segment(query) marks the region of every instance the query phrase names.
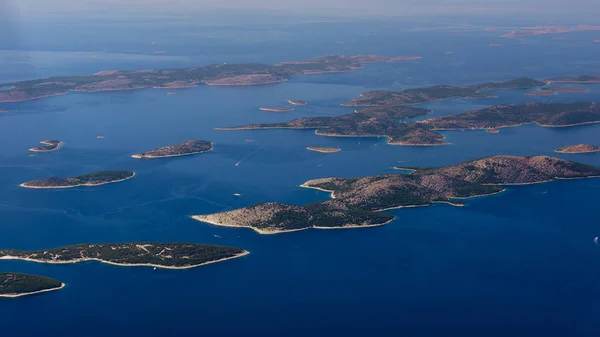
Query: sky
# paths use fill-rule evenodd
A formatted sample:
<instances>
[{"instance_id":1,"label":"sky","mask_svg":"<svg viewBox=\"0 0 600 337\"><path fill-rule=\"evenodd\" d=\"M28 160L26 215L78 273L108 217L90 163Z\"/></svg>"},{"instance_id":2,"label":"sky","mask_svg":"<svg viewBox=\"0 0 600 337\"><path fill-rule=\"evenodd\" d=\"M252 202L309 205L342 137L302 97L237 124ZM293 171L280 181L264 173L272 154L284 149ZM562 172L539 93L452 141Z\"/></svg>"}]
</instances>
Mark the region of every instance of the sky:
<instances>
[{"instance_id":1,"label":"sky","mask_svg":"<svg viewBox=\"0 0 600 337\"><path fill-rule=\"evenodd\" d=\"M0 0L0 10L9 8L21 15L41 15L48 14L122 11L132 13L172 12L187 13L218 9L231 9L249 11L276 11L303 14L338 16L397 16L420 15L469 14L537 14L552 13L557 14L600 13L600 0L594 0Z\"/></svg>"}]
</instances>

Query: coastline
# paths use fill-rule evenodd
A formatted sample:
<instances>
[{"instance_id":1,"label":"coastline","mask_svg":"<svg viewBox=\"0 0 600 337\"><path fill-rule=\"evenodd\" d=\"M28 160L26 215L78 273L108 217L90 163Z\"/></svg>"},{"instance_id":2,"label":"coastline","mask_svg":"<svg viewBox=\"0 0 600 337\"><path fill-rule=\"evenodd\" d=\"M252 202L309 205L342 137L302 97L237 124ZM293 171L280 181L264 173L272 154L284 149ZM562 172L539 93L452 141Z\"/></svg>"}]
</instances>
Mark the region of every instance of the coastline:
<instances>
[{"instance_id":1,"label":"coastline","mask_svg":"<svg viewBox=\"0 0 600 337\"><path fill-rule=\"evenodd\" d=\"M112 181L94 184L88 184L90 183L67 186L30 186L26 185L28 182L23 183L19 185L20 187L34 189L59 189L72 188L84 186L85 187L99 186L114 183L116 183L131 179L137 175L134 171L133 174L129 177L127 177L123 179Z\"/></svg>"},{"instance_id":2,"label":"coastline","mask_svg":"<svg viewBox=\"0 0 600 337\"><path fill-rule=\"evenodd\" d=\"M580 151L573 152L565 151L563 151L556 150L553 152L557 153L566 154L578 154L593 153L600 152L600 149L596 150Z\"/></svg>"},{"instance_id":3,"label":"coastline","mask_svg":"<svg viewBox=\"0 0 600 337\"><path fill-rule=\"evenodd\" d=\"M196 152L181 154L172 155L158 156L148 155L150 156L144 156L141 154L135 154L131 156L131 158L140 159L156 159L172 157L176 157L192 155L204 153L212 151L212 147L210 150Z\"/></svg>"},{"instance_id":4,"label":"coastline","mask_svg":"<svg viewBox=\"0 0 600 337\"><path fill-rule=\"evenodd\" d=\"M269 235L293 232L302 231L313 227L310 227L287 230L274 230L268 231L250 226L243 226L231 225L225 224L208 219L202 218L203 215L194 215L190 217L197 221L209 224L216 226L224 227L237 228L251 229L260 234L265 235Z\"/></svg>"},{"instance_id":5,"label":"coastline","mask_svg":"<svg viewBox=\"0 0 600 337\"><path fill-rule=\"evenodd\" d=\"M61 283L61 286L59 287L47 289L31 292L19 294L0 294L0 298L15 298L32 295L42 293L54 291L56 291L64 288L66 285L65 283Z\"/></svg>"},{"instance_id":6,"label":"coastline","mask_svg":"<svg viewBox=\"0 0 600 337\"><path fill-rule=\"evenodd\" d=\"M47 150L34 148L30 148L29 151L32 152L50 152L58 150L63 144L62 140L61 142L60 140L58 144L55 148ZM46 141L42 141L41 144L48 145L53 145L53 144Z\"/></svg>"},{"instance_id":7,"label":"coastline","mask_svg":"<svg viewBox=\"0 0 600 337\"><path fill-rule=\"evenodd\" d=\"M307 185L305 183L302 184L298 186L302 188L312 189L328 193L330 193L330 198L332 199L336 199L335 195L335 191L323 189L322 188L314 187Z\"/></svg>"},{"instance_id":8,"label":"coastline","mask_svg":"<svg viewBox=\"0 0 600 337\"><path fill-rule=\"evenodd\" d=\"M307 150L315 152L324 153L336 153L341 151L341 149L339 148L326 148L310 147L306 147Z\"/></svg>"},{"instance_id":9,"label":"coastline","mask_svg":"<svg viewBox=\"0 0 600 337\"><path fill-rule=\"evenodd\" d=\"M175 266L168 266L146 263L142 264L120 263L103 260L95 258L82 258L73 260L63 261L47 261L35 259L28 258L24 258L12 256L6 256L0 257L0 260L18 260L37 263L54 264L70 264L86 262L92 261L123 267L152 267L156 268L176 270L189 269L211 264L225 261L245 256L251 253L249 251L243 250L243 252L230 257L220 259L206 262L199 264L179 267Z\"/></svg>"}]
</instances>

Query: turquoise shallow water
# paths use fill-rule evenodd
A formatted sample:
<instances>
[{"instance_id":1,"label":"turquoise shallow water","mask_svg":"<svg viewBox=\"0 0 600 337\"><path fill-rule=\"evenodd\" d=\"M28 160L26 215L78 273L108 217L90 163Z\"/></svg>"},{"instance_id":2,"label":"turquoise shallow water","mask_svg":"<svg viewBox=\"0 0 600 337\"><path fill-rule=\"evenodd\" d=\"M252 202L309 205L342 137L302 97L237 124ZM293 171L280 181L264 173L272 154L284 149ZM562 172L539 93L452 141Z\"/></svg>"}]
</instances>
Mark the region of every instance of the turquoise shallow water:
<instances>
[{"instance_id":1,"label":"turquoise shallow water","mask_svg":"<svg viewBox=\"0 0 600 337\"><path fill-rule=\"evenodd\" d=\"M0 116L0 247L39 249L82 242L183 241L237 245L252 252L244 258L185 271L154 271L149 268L125 268L95 263L58 266L0 260L0 269L41 274L57 278L68 285L61 291L14 300L0 300L0 321L4 332L25 335L99 336L114 335L174 336L184 334L216 336L263 335L430 336L451 335L474 336L594 336L598 314L600 249L592 241L600 232L595 208L600 197L600 179L586 179L508 188L507 193L468 201L468 207L456 208L446 205L394 211L398 220L386 226L359 230L305 231L264 237L246 229L221 228L192 221L189 215L222 211L268 201L302 204L328 198L327 194L297 187L306 180L330 176L358 176L393 172L394 165L427 166L445 165L496 154L552 155L555 148L576 143L599 143L600 125L565 128L543 128L533 125L503 129L496 135L479 131L445 132L452 145L435 147L388 146L384 139L319 137L310 131L213 131L215 127L258 122L278 122L302 116L340 115L353 110L338 105L369 89L397 89L443 83L468 83L525 76L544 77L600 71L593 46L541 37L526 41L536 47L524 47L517 41L503 41L505 47L490 50L491 36L468 35L452 43L445 32L419 36L420 44L400 33L387 35L407 44L382 44L375 38L345 34L340 30L312 41L309 57L332 52L334 48L353 53L418 54L425 57L418 65L412 62L371 65L357 72L299 77L283 84L243 88L201 87L176 91L175 96L159 90L64 95L35 101L0 105L10 113ZM599 101L600 86L589 86L590 93L563 93L549 98L529 97L519 90L498 92L496 99L452 100L423 105L439 116L497 104L531 101ZM64 190L30 190L17 187L22 182L43 177L76 175L104 169L132 169L138 176L120 184ZM146 161L132 160L130 154L193 138L214 140L215 151L198 156ZM134 61L108 57L101 66L93 61L74 61L76 72L89 73L105 68L177 66L179 61L136 55ZM267 62L304 58L279 47L291 44L288 37L261 44L261 53L240 42L237 48ZM282 105L285 99L304 99L310 103L283 115L259 111L258 107ZM59 151L29 156L27 149L48 138L66 142ZM219 58L219 42L212 53L182 47L174 52L194 60ZM600 166L600 154L557 156ZM312 145L341 147L341 152L327 155L304 150ZM46 74L54 73L63 53L48 61ZM376 40L367 45L349 43L350 39ZM303 38L315 37L313 30L306 30ZM344 45L330 44L337 39L347 40ZM13 69L2 75L14 79ZM455 55L443 55L451 46ZM588 41L584 33L575 38Z\"/></svg>"}]
</instances>

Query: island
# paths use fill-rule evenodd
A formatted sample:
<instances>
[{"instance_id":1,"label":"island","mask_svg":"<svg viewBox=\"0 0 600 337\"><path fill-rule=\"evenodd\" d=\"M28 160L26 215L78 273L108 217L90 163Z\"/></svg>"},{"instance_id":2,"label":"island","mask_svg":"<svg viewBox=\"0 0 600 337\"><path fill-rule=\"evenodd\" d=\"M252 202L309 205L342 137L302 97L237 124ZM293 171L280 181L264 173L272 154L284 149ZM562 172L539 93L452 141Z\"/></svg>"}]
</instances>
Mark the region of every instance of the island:
<instances>
[{"instance_id":1,"label":"island","mask_svg":"<svg viewBox=\"0 0 600 337\"><path fill-rule=\"evenodd\" d=\"M529 78L519 78L517 79L501 82L487 82L465 86L458 86L440 85L429 87L403 90L399 92L395 91L374 91L361 94L359 98L347 103L343 103L342 106L398 106L411 105L453 98L492 98L496 96L481 91L509 89L525 89L544 86L546 82L536 80Z\"/></svg>"},{"instance_id":2,"label":"island","mask_svg":"<svg viewBox=\"0 0 600 337\"><path fill-rule=\"evenodd\" d=\"M519 30L515 30L501 36L501 37L506 38L514 38L526 36L544 35L551 34L561 34L573 32L586 31L600 31L600 26L579 25L574 27L550 26L521 27Z\"/></svg>"},{"instance_id":3,"label":"island","mask_svg":"<svg viewBox=\"0 0 600 337\"><path fill-rule=\"evenodd\" d=\"M264 107L258 109L262 111L277 112L287 112L295 110L293 108L275 107Z\"/></svg>"},{"instance_id":4,"label":"island","mask_svg":"<svg viewBox=\"0 0 600 337\"><path fill-rule=\"evenodd\" d=\"M287 100L285 101L292 105L296 105L300 106L307 105L307 102L299 100Z\"/></svg>"},{"instance_id":5,"label":"island","mask_svg":"<svg viewBox=\"0 0 600 337\"><path fill-rule=\"evenodd\" d=\"M42 146L31 148L29 150L29 151L34 152L49 152L57 150L62 144L62 142L58 140L46 140L39 142L44 145Z\"/></svg>"},{"instance_id":6,"label":"island","mask_svg":"<svg viewBox=\"0 0 600 337\"><path fill-rule=\"evenodd\" d=\"M184 243L133 242L131 243L97 244L80 244L50 249L36 250L22 250L8 249L0 250L0 260L19 260L42 263L57 264L77 263L91 261L95 261L120 266L145 266L169 269L187 269L224 261L244 256L250 253L240 248L215 245Z\"/></svg>"},{"instance_id":7,"label":"island","mask_svg":"<svg viewBox=\"0 0 600 337\"><path fill-rule=\"evenodd\" d=\"M497 132L497 128L517 126L534 122L543 127L566 127L600 122L600 103L527 103L518 105L499 105L449 116L428 119L418 122L405 122L399 121L407 118L426 115L431 111L424 109L400 106L386 107L374 107L362 109L350 114L334 117L303 117L288 122L264 124L252 124L235 127L223 127L216 130L248 130L271 129L314 129L317 135L344 137L386 137L390 145L419 146L433 146L449 144L445 141L445 136L438 131L446 130L485 129L492 133Z\"/></svg>"},{"instance_id":8,"label":"island","mask_svg":"<svg viewBox=\"0 0 600 337\"><path fill-rule=\"evenodd\" d=\"M150 151L144 152L130 156L133 158L142 159L150 159L172 157L183 156L203 153L208 152L213 150L213 143L209 141L201 140L189 140L182 143L177 144L169 146L161 147Z\"/></svg>"},{"instance_id":9,"label":"island","mask_svg":"<svg viewBox=\"0 0 600 337\"><path fill-rule=\"evenodd\" d=\"M600 83L600 74L592 74L588 75L583 75L567 77L561 77L551 78L544 81L548 84L555 83Z\"/></svg>"},{"instance_id":10,"label":"island","mask_svg":"<svg viewBox=\"0 0 600 337\"><path fill-rule=\"evenodd\" d=\"M312 151L324 153L333 153L341 151L342 150L338 148L322 147L307 147L307 150Z\"/></svg>"},{"instance_id":11,"label":"island","mask_svg":"<svg viewBox=\"0 0 600 337\"><path fill-rule=\"evenodd\" d=\"M55 279L36 275L10 272L0 272L0 297L14 298L57 290L64 288L65 284Z\"/></svg>"},{"instance_id":12,"label":"island","mask_svg":"<svg viewBox=\"0 0 600 337\"><path fill-rule=\"evenodd\" d=\"M542 91L536 91L526 92L525 95L532 96L552 96L556 95L556 92L550 91L546 91L540 90Z\"/></svg>"},{"instance_id":13,"label":"island","mask_svg":"<svg viewBox=\"0 0 600 337\"><path fill-rule=\"evenodd\" d=\"M488 133L495 134L499 133L499 130L498 130L494 128L487 128L486 130Z\"/></svg>"},{"instance_id":14,"label":"island","mask_svg":"<svg viewBox=\"0 0 600 337\"><path fill-rule=\"evenodd\" d=\"M0 102L15 102L66 94L70 92L91 92L125 90L134 90L148 88L183 88L194 87L201 84L216 86L236 86L259 85L284 82L291 77L323 73L346 72L353 71L360 68L369 63L402 61L420 58L415 56L388 57L373 55L329 55L303 61L285 62L273 65L251 63L247 64L234 64L224 63L186 68L155 69L134 71L116 70L99 72L93 75L83 76L57 76L32 80L0 84L0 87L7 87L7 90L0 90Z\"/></svg>"},{"instance_id":15,"label":"island","mask_svg":"<svg viewBox=\"0 0 600 337\"><path fill-rule=\"evenodd\" d=\"M64 178L54 177L41 179L27 182L20 185L21 187L37 189L45 189L72 188L82 186L97 186L112 183L121 182L132 178L136 175L133 171L123 170L105 170L74 177Z\"/></svg>"},{"instance_id":16,"label":"island","mask_svg":"<svg viewBox=\"0 0 600 337\"><path fill-rule=\"evenodd\" d=\"M555 150L555 152L559 153L572 154L583 153L587 153L600 152L600 146L593 145L587 144L579 144L575 145L572 145L563 147L559 149Z\"/></svg>"},{"instance_id":17,"label":"island","mask_svg":"<svg viewBox=\"0 0 600 337\"><path fill-rule=\"evenodd\" d=\"M546 87L548 88L544 88L541 90L557 93L561 92L570 93L578 93L589 92L589 89L585 88L581 88L563 87Z\"/></svg>"},{"instance_id":18,"label":"island","mask_svg":"<svg viewBox=\"0 0 600 337\"><path fill-rule=\"evenodd\" d=\"M192 216L195 220L219 226L250 228L262 234L274 234L315 228L322 229L359 228L384 225L394 220L394 216L384 212L388 210L410 207L428 206L435 203L444 203L456 206L465 206L459 200L504 192L506 185L521 185L547 182L557 179L567 179L600 177L600 168L552 157L542 156L523 157L517 156L493 156L457 164L435 168L402 168L407 174L386 174L375 176L352 178L323 178L309 181L300 186L330 193L331 199L302 206L273 202L269 202L234 210L218 213Z\"/></svg>"}]
</instances>

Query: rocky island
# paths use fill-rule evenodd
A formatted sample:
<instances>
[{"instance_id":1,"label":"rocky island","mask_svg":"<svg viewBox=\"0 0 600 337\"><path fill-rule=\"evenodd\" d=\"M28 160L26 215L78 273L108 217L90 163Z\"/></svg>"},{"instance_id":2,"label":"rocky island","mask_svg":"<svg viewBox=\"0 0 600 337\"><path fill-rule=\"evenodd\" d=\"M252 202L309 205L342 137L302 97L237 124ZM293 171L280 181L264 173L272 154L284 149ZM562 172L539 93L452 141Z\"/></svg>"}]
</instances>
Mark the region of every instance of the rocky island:
<instances>
[{"instance_id":1,"label":"rocky island","mask_svg":"<svg viewBox=\"0 0 600 337\"><path fill-rule=\"evenodd\" d=\"M51 278L40 276L27 274L8 272L0 272L0 297L7 297L12 298L30 295L57 290L64 288L65 285L59 281Z\"/></svg>"},{"instance_id":2,"label":"rocky island","mask_svg":"<svg viewBox=\"0 0 600 337\"><path fill-rule=\"evenodd\" d=\"M555 150L555 152L559 153L572 154L583 153L587 153L600 152L600 146L593 145L587 144L576 144L578 145L574 145L563 147L559 149Z\"/></svg>"},{"instance_id":3,"label":"rocky island","mask_svg":"<svg viewBox=\"0 0 600 337\"><path fill-rule=\"evenodd\" d=\"M287 112L295 110L293 108L275 107L264 107L258 109L262 111L277 112Z\"/></svg>"},{"instance_id":4,"label":"rocky island","mask_svg":"<svg viewBox=\"0 0 600 337\"><path fill-rule=\"evenodd\" d=\"M271 202L220 213L192 216L199 221L220 226L250 228L262 234L273 234L312 228L327 229L366 227L383 225L392 221L395 216L382 212L396 208L426 206L436 203L446 203L456 206L464 206L458 200L503 192L506 185L532 184L546 182L556 179L564 179L600 177L600 168L552 157L540 156L527 157L511 156L494 156L458 164L436 168L410 168L410 174L388 174L358 178L327 178L311 180L300 186L331 193L331 200L313 203L303 206L291 205L275 202Z\"/></svg>"},{"instance_id":5,"label":"rocky island","mask_svg":"<svg viewBox=\"0 0 600 337\"><path fill-rule=\"evenodd\" d=\"M287 100L285 101L292 105L296 105L300 106L307 105L307 102L299 100Z\"/></svg>"},{"instance_id":6,"label":"rocky island","mask_svg":"<svg viewBox=\"0 0 600 337\"><path fill-rule=\"evenodd\" d=\"M342 150L338 148L322 147L307 147L307 150L312 151L324 153L333 153L341 151Z\"/></svg>"},{"instance_id":7,"label":"rocky island","mask_svg":"<svg viewBox=\"0 0 600 337\"><path fill-rule=\"evenodd\" d=\"M322 73L353 71L362 67L366 64L378 62L391 62L415 59L417 57L386 57L374 55L357 55L353 56L337 55L332 55L314 58L304 61L286 62L273 65L257 64L233 64L225 63L177 69L160 69L129 71L120 71L114 70L101 72L87 76L57 76L40 79L0 84L0 87L6 87L10 89L0 91L0 102L15 102L66 94L70 92L90 92L124 90L132 90L148 88L183 88L192 87L202 84L217 86L261 85L265 84L284 82L290 77Z\"/></svg>"},{"instance_id":8,"label":"rocky island","mask_svg":"<svg viewBox=\"0 0 600 337\"><path fill-rule=\"evenodd\" d=\"M124 181L132 178L136 175L133 171L121 170L107 170L83 175L75 177L63 178L54 177L41 179L27 182L20 185L21 187L39 189L70 188L82 186L96 186Z\"/></svg>"},{"instance_id":9,"label":"rocky island","mask_svg":"<svg viewBox=\"0 0 600 337\"><path fill-rule=\"evenodd\" d=\"M189 140L182 143L174 145L158 148L150 151L144 152L138 154L132 155L132 158L143 159L150 159L172 157L183 156L203 153L211 151L213 148L213 143L209 141L199 140Z\"/></svg>"},{"instance_id":10,"label":"rocky island","mask_svg":"<svg viewBox=\"0 0 600 337\"><path fill-rule=\"evenodd\" d=\"M592 74L588 75L583 75L567 77L563 77L551 78L544 81L548 84L555 83L600 83L600 74Z\"/></svg>"},{"instance_id":11,"label":"rocky island","mask_svg":"<svg viewBox=\"0 0 600 337\"><path fill-rule=\"evenodd\" d=\"M46 140L39 142L44 145L42 146L31 148L29 150L29 151L34 152L49 152L57 150L62 144L62 142L58 140Z\"/></svg>"},{"instance_id":12,"label":"rocky island","mask_svg":"<svg viewBox=\"0 0 600 337\"><path fill-rule=\"evenodd\" d=\"M224 261L244 256L250 253L240 248L204 244L178 243L136 242L132 243L98 244L82 244L42 250L16 250L10 249L0 250L0 260L21 260L41 263L60 264L94 261L121 266L145 266L169 269L187 269Z\"/></svg>"}]
</instances>

